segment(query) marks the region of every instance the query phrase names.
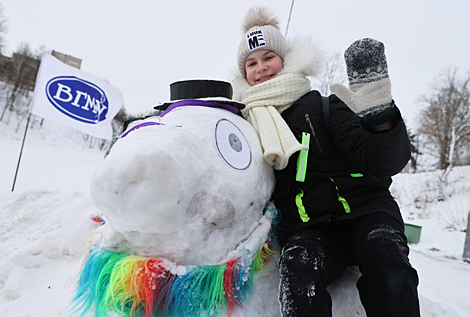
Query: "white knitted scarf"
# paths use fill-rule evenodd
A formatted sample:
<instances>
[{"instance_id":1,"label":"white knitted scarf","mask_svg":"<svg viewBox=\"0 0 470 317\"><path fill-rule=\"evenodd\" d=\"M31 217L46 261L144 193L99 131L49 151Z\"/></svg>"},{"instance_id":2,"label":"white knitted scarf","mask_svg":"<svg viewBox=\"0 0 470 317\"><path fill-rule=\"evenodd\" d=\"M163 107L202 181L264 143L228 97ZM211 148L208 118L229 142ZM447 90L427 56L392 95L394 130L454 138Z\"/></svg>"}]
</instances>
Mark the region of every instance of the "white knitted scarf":
<instances>
[{"instance_id":1,"label":"white knitted scarf","mask_svg":"<svg viewBox=\"0 0 470 317\"><path fill-rule=\"evenodd\" d=\"M281 170L286 167L290 156L294 153L304 149L308 149L308 145L303 145L299 143L286 123L280 114L297 100L311 90L310 82L306 77L304 73L285 73L265 82L251 87L242 94L241 101L247 106L242 111L243 116L251 123L259 135L263 149L263 157L274 169Z\"/></svg>"}]
</instances>

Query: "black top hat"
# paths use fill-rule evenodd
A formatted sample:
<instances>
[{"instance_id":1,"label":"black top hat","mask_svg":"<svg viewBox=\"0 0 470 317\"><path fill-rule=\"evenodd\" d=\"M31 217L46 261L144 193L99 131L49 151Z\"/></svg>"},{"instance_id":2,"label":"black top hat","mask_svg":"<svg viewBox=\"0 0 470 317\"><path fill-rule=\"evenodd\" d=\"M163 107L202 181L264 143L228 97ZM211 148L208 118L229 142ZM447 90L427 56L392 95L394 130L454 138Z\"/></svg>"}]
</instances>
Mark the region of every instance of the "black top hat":
<instances>
[{"instance_id":1,"label":"black top hat","mask_svg":"<svg viewBox=\"0 0 470 317\"><path fill-rule=\"evenodd\" d=\"M163 103L154 107L154 109L160 110L164 110L173 103L181 100L194 99L199 99L219 103L232 105L239 109L243 109L245 105L239 102L232 100L233 90L231 84L227 82L215 80L187 80L183 81L178 81L170 84L170 102Z\"/></svg>"}]
</instances>

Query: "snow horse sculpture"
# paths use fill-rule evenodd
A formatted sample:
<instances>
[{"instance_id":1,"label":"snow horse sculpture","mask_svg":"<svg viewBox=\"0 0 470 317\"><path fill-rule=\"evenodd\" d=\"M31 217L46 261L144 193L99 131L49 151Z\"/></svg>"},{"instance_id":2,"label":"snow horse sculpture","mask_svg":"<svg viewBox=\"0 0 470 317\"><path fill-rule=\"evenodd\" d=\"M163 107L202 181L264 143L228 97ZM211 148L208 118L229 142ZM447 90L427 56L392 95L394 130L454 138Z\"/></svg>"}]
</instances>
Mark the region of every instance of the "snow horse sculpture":
<instances>
[{"instance_id":1,"label":"snow horse sculpture","mask_svg":"<svg viewBox=\"0 0 470 317\"><path fill-rule=\"evenodd\" d=\"M239 115L239 110L245 106L232 100L232 89L229 83L208 80L174 82L170 87L171 101L157 107L160 114L131 122L117 140L104 160L96 169L91 182L91 194L97 207L103 212L103 225L94 232L89 254L80 273L73 310L84 315L91 313L97 316L121 315L126 316L279 316L278 298L278 274L275 261L268 261L273 252L272 225L276 215L276 208L268 202L274 186L273 169L264 161L258 137L252 126Z\"/></svg>"}]
</instances>

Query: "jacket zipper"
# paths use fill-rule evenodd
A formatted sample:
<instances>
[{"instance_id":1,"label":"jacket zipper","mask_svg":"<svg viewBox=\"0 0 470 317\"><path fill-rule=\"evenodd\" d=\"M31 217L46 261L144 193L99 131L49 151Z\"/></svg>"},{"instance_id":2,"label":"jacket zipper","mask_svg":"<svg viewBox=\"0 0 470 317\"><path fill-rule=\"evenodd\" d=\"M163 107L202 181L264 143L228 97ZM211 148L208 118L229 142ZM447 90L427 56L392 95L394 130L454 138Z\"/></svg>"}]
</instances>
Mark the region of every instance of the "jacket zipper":
<instances>
[{"instance_id":1,"label":"jacket zipper","mask_svg":"<svg viewBox=\"0 0 470 317\"><path fill-rule=\"evenodd\" d=\"M322 151L322 149L318 140L314 129L310 119L309 116L309 114L305 114L306 122L307 122L309 126L313 136L320 151L321 153Z\"/></svg>"}]
</instances>

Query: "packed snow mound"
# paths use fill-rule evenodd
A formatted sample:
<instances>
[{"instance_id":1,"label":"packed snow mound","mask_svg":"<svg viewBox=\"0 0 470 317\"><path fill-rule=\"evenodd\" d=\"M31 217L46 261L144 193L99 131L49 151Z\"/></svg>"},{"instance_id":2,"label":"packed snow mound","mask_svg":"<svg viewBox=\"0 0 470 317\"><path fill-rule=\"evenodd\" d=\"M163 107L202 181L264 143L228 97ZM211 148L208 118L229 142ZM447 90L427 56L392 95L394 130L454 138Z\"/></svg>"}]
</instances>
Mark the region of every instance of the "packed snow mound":
<instances>
[{"instance_id":1,"label":"packed snow mound","mask_svg":"<svg viewBox=\"0 0 470 317\"><path fill-rule=\"evenodd\" d=\"M470 166L454 167L448 177L445 193L445 200L439 200L439 191L440 181L443 171L439 170L432 172L410 174L402 173L395 176L391 189L392 194L400 206L405 222L422 227L421 232L421 239L419 243L411 245L412 249L436 256L460 260L462 259L465 238L470 210Z\"/></svg>"},{"instance_id":2,"label":"packed snow mound","mask_svg":"<svg viewBox=\"0 0 470 317\"><path fill-rule=\"evenodd\" d=\"M81 192L31 191L4 194L0 195L0 220L1 224L0 245L1 254L0 259L0 316L22 317L47 316L68 316L77 274L87 250L87 238L94 226L90 216L98 212L89 195Z\"/></svg>"}]
</instances>

